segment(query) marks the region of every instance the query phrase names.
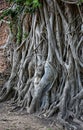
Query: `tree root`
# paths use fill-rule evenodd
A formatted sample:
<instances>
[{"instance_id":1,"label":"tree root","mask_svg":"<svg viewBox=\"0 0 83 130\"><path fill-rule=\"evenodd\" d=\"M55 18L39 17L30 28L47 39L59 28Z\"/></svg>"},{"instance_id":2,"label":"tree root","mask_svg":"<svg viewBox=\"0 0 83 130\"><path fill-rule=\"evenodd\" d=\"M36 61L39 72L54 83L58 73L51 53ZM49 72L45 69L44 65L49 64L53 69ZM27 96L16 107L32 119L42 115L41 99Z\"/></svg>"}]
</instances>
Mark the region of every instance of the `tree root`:
<instances>
[{"instance_id":1,"label":"tree root","mask_svg":"<svg viewBox=\"0 0 83 130\"><path fill-rule=\"evenodd\" d=\"M82 59L83 53L82 48L83 38L82 33L80 29L82 23L78 9L77 5L72 6L71 4L64 4L64 0L60 1L56 0L45 0L41 2L42 6L38 7L36 13L36 9L32 14L27 14L24 8L21 14L19 13L16 21L12 17L12 28L10 31L10 37L8 45L12 44L10 48L10 52L12 49L12 57L11 62L12 68L10 77L8 81L5 85L0 93L0 102L13 97L13 101L15 106L14 110L17 110L21 108L24 109L26 108L28 113L41 112L43 116L48 117L55 115L60 122L69 130L74 130L81 129L82 125L80 121L83 120L83 68L83 57ZM20 27L20 33L21 35L19 40L18 38L19 30L18 27ZM27 36L24 40L24 34L27 34ZM80 10L81 8L81 2L80 4ZM73 120L77 118L77 121ZM22 7L25 8L27 7Z\"/></svg>"}]
</instances>

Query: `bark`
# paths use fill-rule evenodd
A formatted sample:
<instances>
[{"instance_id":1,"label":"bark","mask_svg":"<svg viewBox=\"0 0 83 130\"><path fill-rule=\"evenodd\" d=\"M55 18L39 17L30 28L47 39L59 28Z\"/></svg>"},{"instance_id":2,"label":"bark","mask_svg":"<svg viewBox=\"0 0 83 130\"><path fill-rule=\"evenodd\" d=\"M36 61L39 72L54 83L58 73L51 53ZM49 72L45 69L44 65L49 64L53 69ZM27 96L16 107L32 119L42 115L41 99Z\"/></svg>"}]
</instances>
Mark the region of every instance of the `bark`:
<instances>
[{"instance_id":1,"label":"bark","mask_svg":"<svg viewBox=\"0 0 83 130\"><path fill-rule=\"evenodd\" d=\"M0 94L0 101L3 101L12 97L14 102L21 108L26 108L27 112L32 113L37 112L41 113L41 115L49 117L55 115L58 120L69 130L70 129L74 130L78 129L82 130L83 112L83 39L81 27L83 26L81 14L82 8L76 4L77 2L72 1L66 2L63 0L47 0L42 2L42 6L41 6L32 14L24 13L24 8L21 16L20 14L17 20L17 23L13 23L13 30L10 34L12 33L13 45L14 45L12 54L12 58L11 62L12 68L10 77L8 81L4 86ZM19 32L20 28L20 35L19 40L16 36ZM24 36L26 33L28 37L24 38ZM15 24L20 25L16 28ZM8 41L10 43L10 37Z\"/></svg>"}]
</instances>

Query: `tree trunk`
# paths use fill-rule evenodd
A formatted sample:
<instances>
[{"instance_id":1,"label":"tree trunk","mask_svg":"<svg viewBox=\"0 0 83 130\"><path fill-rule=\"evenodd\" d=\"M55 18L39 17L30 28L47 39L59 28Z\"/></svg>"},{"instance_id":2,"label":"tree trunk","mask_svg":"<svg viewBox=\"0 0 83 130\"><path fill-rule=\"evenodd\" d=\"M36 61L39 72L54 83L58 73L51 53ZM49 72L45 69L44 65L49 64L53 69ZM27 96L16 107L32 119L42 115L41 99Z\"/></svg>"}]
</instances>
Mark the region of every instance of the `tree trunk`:
<instances>
[{"instance_id":1,"label":"tree trunk","mask_svg":"<svg viewBox=\"0 0 83 130\"><path fill-rule=\"evenodd\" d=\"M28 113L41 112L45 116L49 117L55 115L58 120L66 127L69 129L83 129L82 125L83 117L83 35L82 37L83 31L82 27L83 25L83 20L81 12L82 10L82 5L77 5L77 3L72 0L67 2L63 0L44 0L39 8L32 14L24 13L25 8L23 9L21 14L17 18L16 24L13 18L12 27L12 32L10 29L10 33L12 37L12 42L13 48L11 65L12 65L11 75L8 81L4 86L0 94L0 101L3 101L12 97L15 102L21 108L26 108ZM10 38L9 41L10 43ZM80 119L80 124L79 122Z\"/></svg>"}]
</instances>

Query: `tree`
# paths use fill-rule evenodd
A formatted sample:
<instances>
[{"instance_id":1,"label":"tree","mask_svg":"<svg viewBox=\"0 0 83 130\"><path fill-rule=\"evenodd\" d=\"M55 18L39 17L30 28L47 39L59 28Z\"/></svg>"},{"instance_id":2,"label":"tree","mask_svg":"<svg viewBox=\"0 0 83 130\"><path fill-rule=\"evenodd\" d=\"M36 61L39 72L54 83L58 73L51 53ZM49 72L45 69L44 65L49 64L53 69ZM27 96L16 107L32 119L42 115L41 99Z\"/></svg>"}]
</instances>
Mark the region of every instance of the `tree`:
<instances>
[{"instance_id":1,"label":"tree","mask_svg":"<svg viewBox=\"0 0 83 130\"><path fill-rule=\"evenodd\" d=\"M10 62L12 67L11 74L8 80L4 86L0 94L0 100L1 102L7 99L13 98L13 101L21 108L26 108L28 113L41 112L45 116L49 117L55 114L58 120L65 126L69 129L82 129L83 113L83 35L82 37L83 32L83 28L82 5L83 1L73 0L67 0L69 1L61 0L23 0L25 1L18 0L14 1L13 5L11 2L11 6L4 14L3 12L2 19L5 13L7 15L10 22L10 30L9 36L7 42L7 46L9 46L10 58Z\"/></svg>"}]
</instances>

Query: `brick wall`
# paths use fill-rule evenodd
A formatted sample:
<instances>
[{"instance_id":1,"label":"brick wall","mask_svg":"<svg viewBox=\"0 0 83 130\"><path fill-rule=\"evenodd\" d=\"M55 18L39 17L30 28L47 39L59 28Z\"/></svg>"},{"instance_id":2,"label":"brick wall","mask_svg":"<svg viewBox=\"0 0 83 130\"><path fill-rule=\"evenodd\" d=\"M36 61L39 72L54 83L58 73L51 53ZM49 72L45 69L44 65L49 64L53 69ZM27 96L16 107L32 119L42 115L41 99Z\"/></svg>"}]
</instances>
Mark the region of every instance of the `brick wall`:
<instances>
[{"instance_id":1,"label":"brick wall","mask_svg":"<svg viewBox=\"0 0 83 130\"><path fill-rule=\"evenodd\" d=\"M2 23L0 27L0 45L5 44L8 36L7 29L7 25L4 23Z\"/></svg>"},{"instance_id":2,"label":"brick wall","mask_svg":"<svg viewBox=\"0 0 83 130\"><path fill-rule=\"evenodd\" d=\"M5 57L4 50L3 49L0 50L0 87L3 85L4 81L3 81L3 76L2 75L3 75L3 73L5 72L5 70L7 70L7 58ZM8 36L8 28L6 23L0 22L0 46L5 44ZM5 0L0 0L0 11L4 10L5 9L8 7L7 4L5 3ZM1 15L1 12L0 12L0 15ZM1 77L2 76L2 77ZM7 77L7 76L6 77Z\"/></svg>"},{"instance_id":3,"label":"brick wall","mask_svg":"<svg viewBox=\"0 0 83 130\"><path fill-rule=\"evenodd\" d=\"M1 23L0 26L0 45L5 44L8 34L7 36L7 25L5 23ZM6 2L4 1L6 0L0 0L0 11L6 9L8 6ZM0 15L1 15L1 14L0 13Z\"/></svg>"},{"instance_id":4,"label":"brick wall","mask_svg":"<svg viewBox=\"0 0 83 130\"><path fill-rule=\"evenodd\" d=\"M0 0L0 10L2 10L6 8L7 8L7 2L6 4L5 0Z\"/></svg>"}]
</instances>

